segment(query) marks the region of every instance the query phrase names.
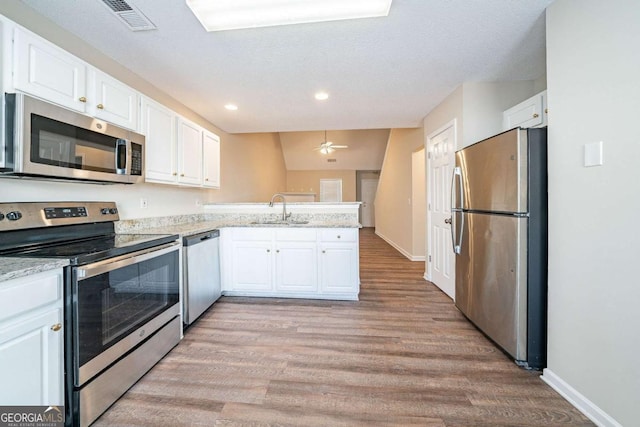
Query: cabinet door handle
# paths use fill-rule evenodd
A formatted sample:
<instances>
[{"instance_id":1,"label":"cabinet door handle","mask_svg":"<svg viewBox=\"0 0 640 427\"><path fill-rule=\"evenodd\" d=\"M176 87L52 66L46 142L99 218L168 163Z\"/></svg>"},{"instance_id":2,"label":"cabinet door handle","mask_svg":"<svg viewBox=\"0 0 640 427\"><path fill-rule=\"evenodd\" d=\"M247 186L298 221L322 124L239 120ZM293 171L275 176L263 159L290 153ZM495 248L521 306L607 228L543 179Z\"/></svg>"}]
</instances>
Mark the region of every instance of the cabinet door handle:
<instances>
[{"instance_id":1,"label":"cabinet door handle","mask_svg":"<svg viewBox=\"0 0 640 427\"><path fill-rule=\"evenodd\" d=\"M538 118L539 116L539 114L535 113L533 114L533 118Z\"/></svg>"},{"instance_id":2,"label":"cabinet door handle","mask_svg":"<svg viewBox=\"0 0 640 427\"><path fill-rule=\"evenodd\" d=\"M186 175L184 174L180 174L181 177L184 177Z\"/></svg>"},{"instance_id":3,"label":"cabinet door handle","mask_svg":"<svg viewBox=\"0 0 640 427\"><path fill-rule=\"evenodd\" d=\"M55 324L51 326L51 330L55 332L59 331L62 327L63 326L59 323L58 323L56 324Z\"/></svg>"},{"instance_id":4,"label":"cabinet door handle","mask_svg":"<svg viewBox=\"0 0 640 427\"><path fill-rule=\"evenodd\" d=\"M80 97L79 100L81 102L86 103L87 101L86 97L82 96L84 97Z\"/></svg>"},{"instance_id":5,"label":"cabinet door handle","mask_svg":"<svg viewBox=\"0 0 640 427\"><path fill-rule=\"evenodd\" d=\"M266 250L268 254L269 253L272 251L269 249Z\"/></svg>"},{"instance_id":6,"label":"cabinet door handle","mask_svg":"<svg viewBox=\"0 0 640 427\"><path fill-rule=\"evenodd\" d=\"M176 176L177 176L177 173L175 172L171 175Z\"/></svg>"},{"instance_id":7,"label":"cabinet door handle","mask_svg":"<svg viewBox=\"0 0 640 427\"><path fill-rule=\"evenodd\" d=\"M326 254L326 250L322 250L323 255L325 252Z\"/></svg>"},{"instance_id":8,"label":"cabinet door handle","mask_svg":"<svg viewBox=\"0 0 640 427\"><path fill-rule=\"evenodd\" d=\"M104 109L104 105L102 104L98 104L96 107L99 109Z\"/></svg>"},{"instance_id":9,"label":"cabinet door handle","mask_svg":"<svg viewBox=\"0 0 640 427\"><path fill-rule=\"evenodd\" d=\"M544 114L548 114L548 108L545 108L544 112L546 113Z\"/></svg>"},{"instance_id":10,"label":"cabinet door handle","mask_svg":"<svg viewBox=\"0 0 640 427\"><path fill-rule=\"evenodd\" d=\"M337 238L340 239L341 237L341 235L337 235Z\"/></svg>"},{"instance_id":11,"label":"cabinet door handle","mask_svg":"<svg viewBox=\"0 0 640 427\"><path fill-rule=\"evenodd\" d=\"M276 249L276 253L280 253L280 252L279 248L277 251Z\"/></svg>"}]
</instances>

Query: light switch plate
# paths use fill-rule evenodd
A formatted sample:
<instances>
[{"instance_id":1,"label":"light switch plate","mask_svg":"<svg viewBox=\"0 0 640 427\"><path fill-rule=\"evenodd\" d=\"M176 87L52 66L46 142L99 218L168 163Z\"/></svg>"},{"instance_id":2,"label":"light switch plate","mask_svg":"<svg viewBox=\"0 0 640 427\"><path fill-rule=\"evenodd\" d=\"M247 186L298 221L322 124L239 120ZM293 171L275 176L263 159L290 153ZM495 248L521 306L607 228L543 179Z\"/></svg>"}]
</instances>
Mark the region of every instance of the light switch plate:
<instances>
[{"instance_id":1,"label":"light switch plate","mask_svg":"<svg viewBox=\"0 0 640 427\"><path fill-rule=\"evenodd\" d=\"M599 142L589 143L584 145L584 167L598 166L603 165L603 141L597 141Z\"/></svg>"}]
</instances>

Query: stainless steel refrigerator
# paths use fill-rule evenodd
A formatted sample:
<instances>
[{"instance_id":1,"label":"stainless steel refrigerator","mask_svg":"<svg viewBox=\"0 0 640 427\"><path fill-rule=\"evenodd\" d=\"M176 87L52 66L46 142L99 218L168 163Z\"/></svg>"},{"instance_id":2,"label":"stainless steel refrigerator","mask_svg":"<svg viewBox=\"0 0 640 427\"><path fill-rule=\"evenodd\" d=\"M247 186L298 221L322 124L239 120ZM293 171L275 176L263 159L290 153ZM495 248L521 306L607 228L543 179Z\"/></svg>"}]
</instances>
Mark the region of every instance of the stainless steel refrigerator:
<instances>
[{"instance_id":1,"label":"stainless steel refrigerator","mask_svg":"<svg viewBox=\"0 0 640 427\"><path fill-rule=\"evenodd\" d=\"M456 152L456 163L452 179L452 235L456 266L455 304L463 314L516 361L519 365L529 368L540 369L546 366L547 240L547 194L546 129L522 129L516 128L479 142Z\"/></svg>"}]
</instances>

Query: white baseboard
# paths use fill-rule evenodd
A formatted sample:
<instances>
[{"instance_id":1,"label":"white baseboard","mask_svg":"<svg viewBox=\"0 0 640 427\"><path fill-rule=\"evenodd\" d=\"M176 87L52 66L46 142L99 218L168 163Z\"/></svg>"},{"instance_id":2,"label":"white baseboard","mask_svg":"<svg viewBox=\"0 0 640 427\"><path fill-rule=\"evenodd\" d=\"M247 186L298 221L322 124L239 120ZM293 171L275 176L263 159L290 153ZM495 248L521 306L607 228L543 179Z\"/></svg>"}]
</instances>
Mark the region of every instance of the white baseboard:
<instances>
[{"instance_id":1,"label":"white baseboard","mask_svg":"<svg viewBox=\"0 0 640 427\"><path fill-rule=\"evenodd\" d=\"M621 427L623 426L583 395L549 369L545 367L541 379L544 381L577 409L597 425L603 427Z\"/></svg>"},{"instance_id":2,"label":"white baseboard","mask_svg":"<svg viewBox=\"0 0 640 427\"><path fill-rule=\"evenodd\" d=\"M409 253L399 246L394 242L385 236L379 233L377 229L376 228L375 233L375 234L401 253L404 256L408 259L412 261L423 261L423 263L426 259L425 256L415 256Z\"/></svg>"}]
</instances>

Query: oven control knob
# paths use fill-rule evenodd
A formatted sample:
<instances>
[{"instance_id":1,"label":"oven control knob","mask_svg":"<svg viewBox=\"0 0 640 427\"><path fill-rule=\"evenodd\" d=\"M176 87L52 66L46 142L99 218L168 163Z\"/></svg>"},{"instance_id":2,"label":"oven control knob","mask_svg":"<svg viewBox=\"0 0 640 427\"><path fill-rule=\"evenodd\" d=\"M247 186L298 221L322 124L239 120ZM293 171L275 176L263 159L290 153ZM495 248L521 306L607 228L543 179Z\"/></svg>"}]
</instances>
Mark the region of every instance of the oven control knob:
<instances>
[{"instance_id":1,"label":"oven control knob","mask_svg":"<svg viewBox=\"0 0 640 427\"><path fill-rule=\"evenodd\" d=\"M101 208L100 213L101 211L101 214L105 215L109 214L109 208Z\"/></svg>"},{"instance_id":2,"label":"oven control knob","mask_svg":"<svg viewBox=\"0 0 640 427\"><path fill-rule=\"evenodd\" d=\"M15 221L21 219L22 217L22 216L21 212L17 211L11 211L13 212L9 212L6 214L6 218L11 221Z\"/></svg>"},{"instance_id":3,"label":"oven control knob","mask_svg":"<svg viewBox=\"0 0 640 427\"><path fill-rule=\"evenodd\" d=\"M1 213L0 214L0 221L4 219L5 215Z\"/></svg>"},{"instance_id":4,"label":"oven control knob","mask_svg":"<svg viewBox=\"0 0 640 427\"><path fill-rule=\"evenodd\" d=\"M109 211L110 214L117 214L118 212L116 208L110 208Z\"/></svg>"}]
</instances>

